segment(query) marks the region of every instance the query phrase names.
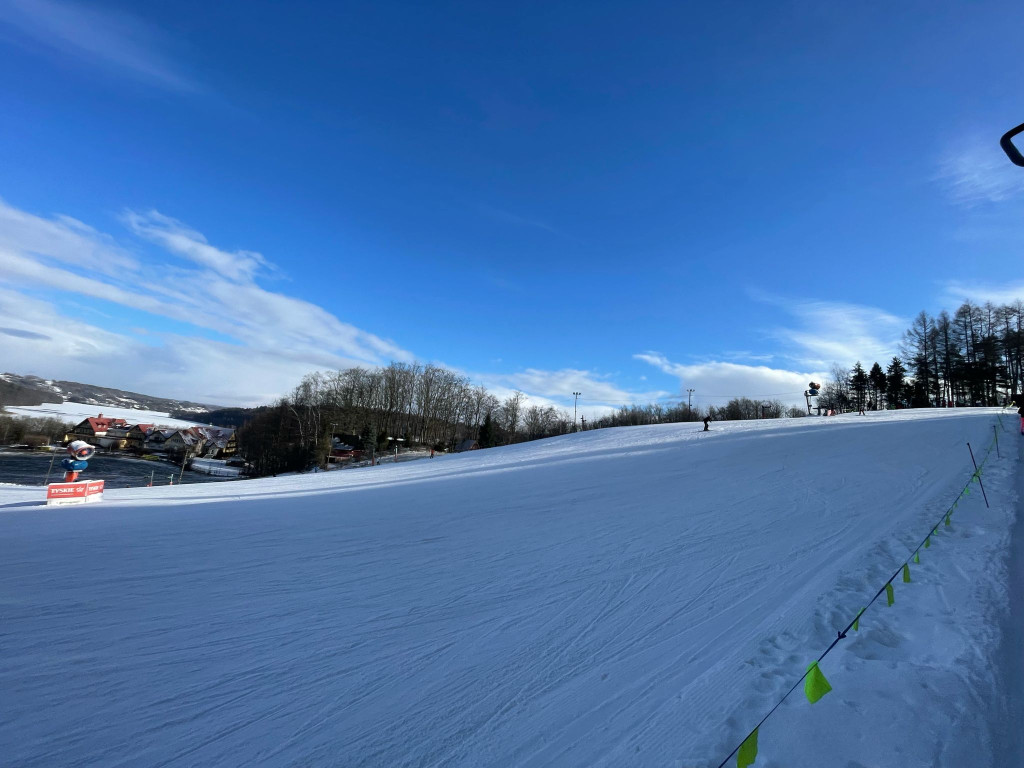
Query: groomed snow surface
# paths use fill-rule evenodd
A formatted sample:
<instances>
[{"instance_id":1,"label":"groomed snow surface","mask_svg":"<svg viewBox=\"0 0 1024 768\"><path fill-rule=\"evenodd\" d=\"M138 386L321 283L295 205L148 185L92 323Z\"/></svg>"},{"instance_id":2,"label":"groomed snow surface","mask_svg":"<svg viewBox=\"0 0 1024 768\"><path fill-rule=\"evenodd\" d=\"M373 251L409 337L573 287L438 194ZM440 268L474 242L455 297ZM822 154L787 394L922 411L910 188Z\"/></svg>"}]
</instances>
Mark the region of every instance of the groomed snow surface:
<instances>
[{"instance_id":1,"label":"groomed snow surface","mask_svg":"<svg viewBox=\"0 0 1024 768\"><path fill-rule=\"evenodd\" d=\"M691 424L601 430L515 446L376 468L235 483L111 491L100 505L49 509L39 505L40 489L0 488L0 762L6 766L717 766L907 557L971 477L967 440L981 461L998 428L1002 459L993 450L983 474L990 510L976 484L912 569L912 584L895 581L895 606L878 601L820 666L835 690L811 706L798 690L761 728L757 766L989 766L1017 764L1015 710L1021 693L1019 651L1004 641L1021 633L1010 621L1008 554L1016 513L1020 437L1015 415L974 409L715 424L708 434Z\"/></svg>"}]
</instances>

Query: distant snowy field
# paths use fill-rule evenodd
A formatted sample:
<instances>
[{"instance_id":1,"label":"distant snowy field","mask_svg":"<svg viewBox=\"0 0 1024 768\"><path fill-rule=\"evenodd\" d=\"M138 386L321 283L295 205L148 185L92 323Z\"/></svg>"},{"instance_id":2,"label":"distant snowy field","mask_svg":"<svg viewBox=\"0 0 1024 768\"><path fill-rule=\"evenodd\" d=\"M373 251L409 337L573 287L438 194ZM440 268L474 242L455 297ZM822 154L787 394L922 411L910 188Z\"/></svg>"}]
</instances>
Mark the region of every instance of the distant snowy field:
<instances>
[{"instance_id":1,"label":"distant snowy field","mask_svg":"<svg viewBox=\"0 0 1024 768\"><path fill-rule=\"evenodd\" d=\"M91 405L67 401L63 403L49 403L36 406L3 406L10 414L38 417L54 417L77 423L89 417L94 417L101 413L106 417L123 418L132 424L139 423L150 423L175 427L187 427L206 422L172 419L166 413L160 412L103 405Z\"/></svg>"},{"instance_id":2,"label":"distant snowy field","mask_svg":"<svg viewBox=\"0 0 1024 768\"><path fill-rule=\"evenodd\" d=\"M714 424L710 433L690 424L600 430L503 448L372 468L231 483L115 491L91 507L46 509L38 488L0 487L0 753L3 765L684 766L717 766L884 582L972 475L967 440L981 454L999 428L1002 459L993 452L983 476L991 510L975 487L913 570L913 584L896 583L896 605L875 604L821 666L835 690L812 707L798 692L761 728L759 766L981 766L1006 764L1015 727L1004 701L1019 679L1020 661L999 644L1007 625L1007 555L1017 509L1019 454L1017 418L992 408Z\"/></svg>"}]
</instances>

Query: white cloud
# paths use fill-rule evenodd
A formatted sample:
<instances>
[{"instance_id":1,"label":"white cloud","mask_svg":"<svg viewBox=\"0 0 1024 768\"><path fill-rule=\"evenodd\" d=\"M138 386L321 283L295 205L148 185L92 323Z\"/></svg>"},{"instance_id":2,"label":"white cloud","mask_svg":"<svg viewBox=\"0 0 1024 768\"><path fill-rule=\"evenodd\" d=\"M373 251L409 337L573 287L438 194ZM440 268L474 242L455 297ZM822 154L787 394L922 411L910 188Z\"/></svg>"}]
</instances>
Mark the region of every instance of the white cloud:
<instances>
[{"instance_id":1,"label":"white cloud","mask_svg":"<svg viewBox=\"0 0 1024 768\"><path fill-rule=\"evenodd\" d=\"M785 344L790 351L785 355L803 370L826 370L835 361L847 367L857 360L864 362L884 361L897 354L900 340L910 321L878 308L842 302L764 298L786 310L797 321L794 327L777 327L768 332L770 336Z\"/></svg>"},{"instance_id":2,"label":"white cloud","mask_svg":"<svg viewBox=\"0 0 1024 768\"><path fill-rule=\"evenodd\" d=\"M835 362L847 368L859 359L866 367L876 361L883 365L896 354L908 321L878 308L848 303L813 300L787 299L751 291L755 299L775 305L788 313L794 321L791 325L772 328L765 333L787 351L783 354L753 354L748 351L723 353L722 359L702 360L691 363L677 363L658 352L647 352L633 356L680 380L680 392L693 386L695 402L720 406L733 397L748 397L752 399L778 399L787 403L799 404L803 401L802 394L811 380L820 381L829 377L827 372ZM787 360L785 367L761 364L772 360Z\"/></svg>"},{"instance_id":3,"label":"white cloud","mask_svg":"<svg viewBox=\"0 0 1024 768\"><path fill-rule=\"evenodd\" d=\"M211 246L201 234L157 212L127 217L130 228L183 260L174 266L130 252L109 237L67 217L47 219L15 209L0 200L0 288L5 287L5 332L0 339L0 356L9 370L70 378L75 370L92 383L225 404L258 402L285 394L304 373L318 369L378 364L391 360L412 360L414 356L397 345L343 321L321 307L257 285L256 275L268 262L252 251L227 251ZM15 292L19 289L85 296L195 326L197 334L160 332L156 322L143 342L137 334L105 331L60 308ZM47 344L28 344L27 332L52 337ZM226 341L213 341L197 331L201 328L223 335Z\"/></svg>"},{"instance_id":4,"label":"white cloud","mask_svg":"<svg viewBox=\"0 0 1024 768\"><path fill-rule=\"evenodd\" d=\"M610 375L577 369L543 370L531 368L519 372L507 374L483 373L470 373L470 378L486 387L489 391L502 400L517 390L525 393L527 407L535 405L543 407L551 406L572 413L574 401L573 391L581 392L576 412L590 419L605 415L614 411L624 404L651 402L670 394L661 390L638 392L626 390L612 383Z\"/></svg>"},{"instance_id":5,"label":"white cloud","mask_svg":"<svg viewBox=\"0 0 1024 768\"><path fill-rule=\"evenodd\" d=\"M87 265L90 269L112 275L137 268L137 262L127 251L117 245L113 239L100 233L77 220L66 216L57 216L49 220L15 209L0 198L0 250L47 256L52 259L74 265Z\"/></svg>"},{"instance_id":6,"label":"white cloud","mask_svg":"<svg viewBox=\"0 0 1024 768\"><path fill-rule=\"evenodd\" d=\"M0 202L0 314L6 318L0 337L0 354L7 370L69 379L216 404L256 404L271 401L288 392L306 372L360 365L374 366L392 360L412 361L414 356L397 345L341 320L320 306L261 287L257 281L270 262L256 251L218 249L196 230L157 211L124 213L122 220L132 232L162 249L158 259L132 252L111 237L66 217L41 218ZM610 376L580 369L542 370L530 368L513 374L474 374L470 377L502 399L518 389L527 395L526 405L553 406L572 411L572 391L583 392L578 412L592 419L627 403L651 401L668 394L662 391L632 392L615 385ZM28 296L24 290L82 296L197 327L197 333L159 331L160 321L141 328L135 319L122 331L104 330L88 317L103 318L105 314ZM227 341L204 338L199 328L220 333Z\"/></svg>"},{"instance_id":7,"label":"white cloud","mask_svg":"<svg viewBox=\"0 0 1024 768\"><path fill-rule=\"evenodd\" d=\"M77 318L72 323L51 303L0 287L0 315L17 319L18 330L30 328L36 339L7 333L0 336L5 371L26 372L214 404L254 405L271 402L294 387L301 374L336 362L283 358L279 353L176 334L160 334L158 338L144 338L108 331Z\"/></svg>"},{"instance_id":8,"label":"white cloud","mask_svg":"<svg viewBox=\"0 0 1024 768\"><path fill-rule=\"evenodd\" d=\"M5 0L0 6L0 24L14 29L18 34L17 40L28 47L40 47L60 56L70 56L112 69L138 80L176 91L196 91L200 88L170 53L171 41L156 28L140 19L123 11L67 0Z\"/></svg>"},{"instance_id":9,"label":"white cloud","mask_svg":"<svg viewBox=\"0 0 1024 768\"><path fill-rule=\"evenodd\" d=\"M719 361L690 364L675 363L658 352L646 352L633 356L679 379L681 392L693 387L693 404L720 406L733 397L745 397L753 399L777 399L787 403L801 403L802 394L811 380L820 380L827 377L822 371L797 371Z\"/></svg>"},{"instance_id":10,"label":"white cloud","mask_svg":"<svg viewBox=\"0 0 1024 768\"><path fill-rule=\"evenodd\" d=\"M996 141L969 138L945 153L941 160L935 180L942 186L952 202L967 207L973 207L985 203L1001 202L1024 192L1024 171L1010 163Z\"/></svg>"},{"instance_id":11,"label":"white cloud","mask_svg":"<svg viewBox=\"0 0 1024 768\"><path fill-rule=\"evenodd\" d=\"M0 354L7 369L219 404L255 404L272 400L288 392L306 372L360 365L374 366L391 360L412 361L414 356L394 343L344 322L320 306L259 286L260 274L273 267L263 255L251 250L227 250L211 245L203 234L158 211L126 211L121 218L130 231L161 249L155 258L142 251L133 252L113 238L68 217L43 218L17 209L0 200L0 312L6 318L0 338ZM527 405L551 405L572 411L572 391L582 391L579 412L592 419L626 403L647 402L668 394L662 391L632 392L615 385L610 376L580 369L542 370L530 368L511 374L475 374L470 377L503 399L517 389L527 394ZM160 321L142 326L134 317L124 331L103 329L94 323L111 320L101 312L71 308L68 299L50 300L54 293L85 297L196 327L196 333L160 331ZM207 339L198 329L216 332L226 340ZM42 291L47 300L33 298L24 291Z\"/></svg>"},{"instance_id":12,"label":"white cloud","mask_svg":"<svg viewBox=\"0 0 1024 768\"><path fill-rule=\"evenodd\" d=\"M997 284L973 282L948 281L944 287L944 300L958 305L966 301L970 301L976 304L983 304L987 302L998 305L1014 304L1020 301L1024 301L1024 281L1009 282Z\"/></svg>"},{"instance_id":13,"label":"white cloud","mask_svg":"<svg viewBox=\"0 0 1024 768\"><path fill-rule=\"evenodd\" d=\"M133 232L160 245L168 251L184 257L197 264L208 268L231 280L238 282L250 281L262 270L270 265L260 253L240 250L229 252L211 246L203 235L175 219L165 216L154 210L142 214L126 209L122 218Z\"/></svg>"}]
</instances>

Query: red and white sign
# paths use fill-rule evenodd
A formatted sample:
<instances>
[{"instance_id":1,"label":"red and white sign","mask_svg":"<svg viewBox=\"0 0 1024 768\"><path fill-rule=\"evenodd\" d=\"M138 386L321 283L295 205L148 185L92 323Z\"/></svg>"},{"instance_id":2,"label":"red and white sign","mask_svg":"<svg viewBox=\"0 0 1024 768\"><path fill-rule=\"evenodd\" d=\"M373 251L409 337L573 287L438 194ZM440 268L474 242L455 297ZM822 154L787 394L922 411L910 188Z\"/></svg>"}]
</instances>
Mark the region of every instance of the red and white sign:
<instances>
[{"instance_id":1,"label":"red and white sign","mask_svg":"<svg viewBox=\"0 0 1024 768\"><path fill-rule=\"evenodd\" d=\"M104 485L104 480L91 480L66 483L55 483L47 485L47 505L83 504L102 500Z\"/></svg>"}]
</instances>

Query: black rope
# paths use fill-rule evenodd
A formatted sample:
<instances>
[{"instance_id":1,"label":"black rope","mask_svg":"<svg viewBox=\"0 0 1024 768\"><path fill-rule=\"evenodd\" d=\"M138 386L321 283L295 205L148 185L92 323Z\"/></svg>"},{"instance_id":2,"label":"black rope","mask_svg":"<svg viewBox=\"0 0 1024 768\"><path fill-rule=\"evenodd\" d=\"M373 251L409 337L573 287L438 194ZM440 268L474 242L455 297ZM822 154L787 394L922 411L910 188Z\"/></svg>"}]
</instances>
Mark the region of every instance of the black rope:
<instances>
[{"instance_id":1,"label":"black rope","mask_svg":"<svg viewBox=\"0 0 1024 768\"><path fill-rule=\"evenodd\" d=\"M855 616L844 629L838 632L837 636L818 658L815 664L819 664L838 644L840 640L845 639L848 633L853 626L873 603L881 596L905 567L909 565L914 555L918 553L928 539L937 532L939 524L955 509L964 492L977 476L980 484L980 473L991 454L994 442L989 447L985 457L957 496L957 500L941 515L925 537L895 571L864 607ZM809 668L745 737L740 742L719 765L718 768L723 768L742 746L766 721L806 678L812 668Z\"/></svg>"}]
</instances>

